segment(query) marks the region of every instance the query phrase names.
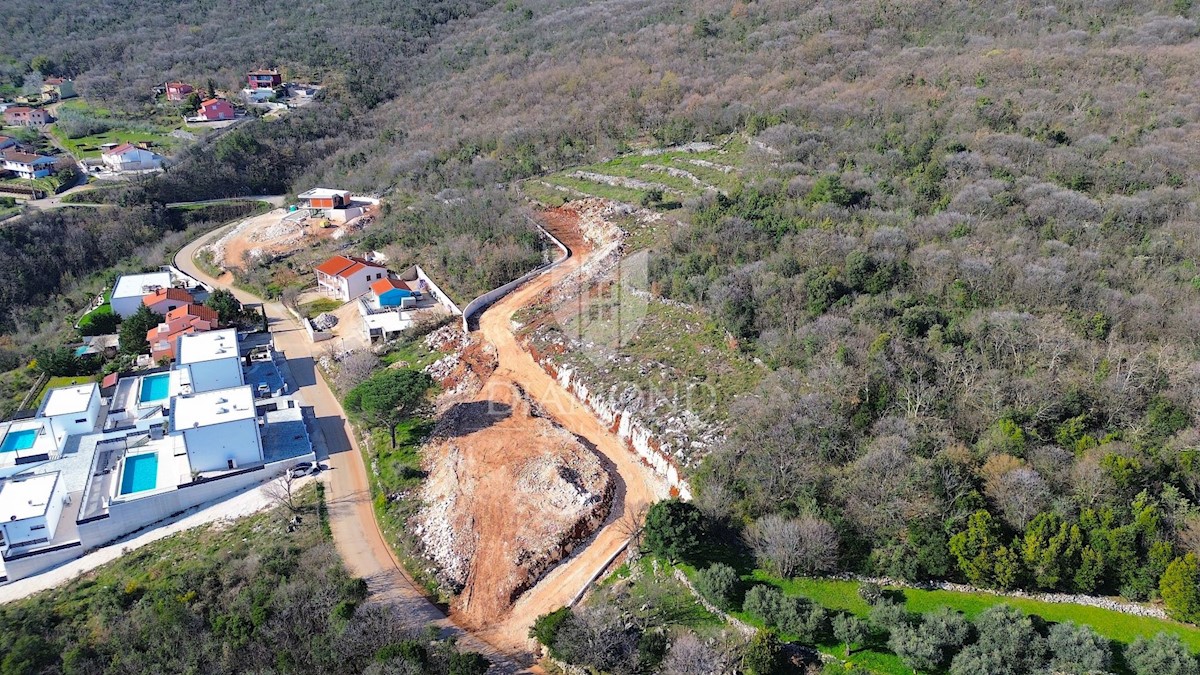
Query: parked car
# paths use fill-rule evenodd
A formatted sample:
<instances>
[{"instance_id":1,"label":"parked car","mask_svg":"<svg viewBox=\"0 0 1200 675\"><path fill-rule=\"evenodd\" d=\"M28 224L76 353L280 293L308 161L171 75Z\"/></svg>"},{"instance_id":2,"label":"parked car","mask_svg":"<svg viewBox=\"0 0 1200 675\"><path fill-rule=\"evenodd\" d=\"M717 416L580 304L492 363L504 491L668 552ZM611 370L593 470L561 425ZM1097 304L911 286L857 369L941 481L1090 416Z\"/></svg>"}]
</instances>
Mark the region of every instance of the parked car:
<instances>
[{"instance_id":1,"label":"parked car","mask_svg":"<svg viewBox=\"0 0 1200 675\"><path fill-rule=\"evenodd\" d=\"M305 461L307 462L300 462L292 466L289 472L293 478L301 477L315 471L314 463Z\"/></svg>"}]
</instances>

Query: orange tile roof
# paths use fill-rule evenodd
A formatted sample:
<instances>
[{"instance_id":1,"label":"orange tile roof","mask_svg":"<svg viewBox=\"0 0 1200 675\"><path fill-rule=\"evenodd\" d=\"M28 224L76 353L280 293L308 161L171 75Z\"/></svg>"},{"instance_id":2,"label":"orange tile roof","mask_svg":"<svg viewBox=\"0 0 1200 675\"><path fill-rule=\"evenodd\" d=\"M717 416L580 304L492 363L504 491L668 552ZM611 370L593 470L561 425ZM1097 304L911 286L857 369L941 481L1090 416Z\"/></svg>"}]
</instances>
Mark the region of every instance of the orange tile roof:
<instances>
[{"instance_id":1,"label":"orange tile roof","mask_svg":"<svg viewBox=\"0 0 1200 675\"><path fill-rule=\"evenodd\" d=\"M137 149L131 142L126 142L111 148L103 151L103 154L108 155L114 155L121 154L132 149Z\"/></svg>"},{"instance_id":2,"label":"orange tile roof","mask_svg":"<svg viewBox=\"0 0 1200 675\"><path fill-rule=\"evenodd\" d=\"M337 255L332 257L320 265L316 267L317 271L327 275L345 278L367 267L383 269L382 267L360 258L353 256L347 256Z\"/></svg>"},{"instance_id":3,"label":"orange tile roof","mask_svg":"<svg viewBox=\"0 0 1200 675\"><path fill-rule=\"evenodd\" d=\"M150 305L165 299L175 301L192 303L194 299L188 291L179 288L171 287L157 290L143 297L143 304Z\"/></svg>"},{"instance_id":4,"label":"orange tile roof","mask_svg":"<svg viewBox=\"0 0 1200 675\"><path fill-rule=\"evenodd\" d=\"M214 322L218 321L218 314L216 310L199 304L189 303L169 311L166 316L167 321L182 318L189 316L210 322Z\"/></svg>"},{"instance_id":5,"label":"orange tile roof","mask_svg":"<svg viewBox=\"0 0 1200 675\"><path fill-rule=\"evenodd\" d=\"M376 281L371 285L371 289L376 295L380 295L394 289L412 290L408 283L398 279L386 278Z\"/></svg>"}]
</instances>

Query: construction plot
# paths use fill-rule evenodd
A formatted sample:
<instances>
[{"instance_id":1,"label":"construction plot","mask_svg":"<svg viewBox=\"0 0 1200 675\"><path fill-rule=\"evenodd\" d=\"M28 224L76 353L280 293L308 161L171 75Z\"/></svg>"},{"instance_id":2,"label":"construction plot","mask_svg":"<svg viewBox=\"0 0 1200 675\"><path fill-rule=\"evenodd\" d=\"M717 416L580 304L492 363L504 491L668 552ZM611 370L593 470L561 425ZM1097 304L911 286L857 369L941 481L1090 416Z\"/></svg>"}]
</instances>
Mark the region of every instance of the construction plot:
<instances>
[{"instance_id":1,"label":"construction plot","mask_svg":"<svg viewBox=\"0 0 1200 675\"><path fill-rule=\"evenodd\" d=\"M424 506L416 521L427 555L439 564L441 583L458 593L455 605L463 622L474 627L491 626L506 613L517 598L603 523L613 503L614 483L596 455L577 438L547 417L516 384L493 378L476 401L455 404L445 413L425 451L431 473L423 488Z\"/></svg>"},{"instance_id":2,"label":"construction plot","mask_svg":"<svg viewBox=\"0 0 1200 675\"><path fill-rule=\"evenodd\" d=\"M275 209L264 214L243 220L207 248L213 252L212 260L215 264L225 269L244 266L248 260L275 259L328 239L338 239L369 221L373 216L376 207L372 205L365 214L345 223L335 223L322 214L314 214L306 209L295 210Z\"/></svg>"}]
</instances>

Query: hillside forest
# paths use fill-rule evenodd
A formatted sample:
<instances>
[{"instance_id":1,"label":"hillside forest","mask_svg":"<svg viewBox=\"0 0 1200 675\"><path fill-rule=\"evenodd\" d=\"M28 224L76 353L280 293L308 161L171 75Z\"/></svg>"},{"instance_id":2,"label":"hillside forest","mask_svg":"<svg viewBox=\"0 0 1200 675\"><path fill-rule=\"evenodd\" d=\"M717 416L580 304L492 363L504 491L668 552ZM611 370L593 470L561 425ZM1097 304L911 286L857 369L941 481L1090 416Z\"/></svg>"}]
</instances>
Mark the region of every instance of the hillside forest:
<instances>
[{"instance_id":1,"label":"hillside forest","mask_svg":"<svg viewBox=\"0 0 1200 675\"><path fill-rule=\"evenodd\" d=\"M650 247L653 291L716 320L736 352L761 363L757 384L728 407L724 440L688 470L705 522L778 576L851 572L919 581L949 579L987 588L1059 591L1165 601L1173 617L1200 621L1200 479L1196 423L1200 408L1200 249L1196 210L1200 105L1194 92L1200 12L1190 1L1065 3L696 1L690 2L511 0L502 4L386 4L339 0L310 13L289 12L284 3L175 2L167 12L147 11L153 3L80 0L75 12L50 15L32 0L14 0L3 47L10 81L25 76L30 59L43 54L77 80L81 95L136 110L149 86L170 78L233 78L249 65L277 65L330 84L324 100L277 123L255 122L207 149L197 148L163 177L107 196L110 202L144 208L174 200L327 184L385 195L396 204L356 245L404 243L461 271L453 252L492 246L487 273L458 282L464 294L537 262L536 243L520 229L518 181L558 169L651 147L736 137L748 145L739 188L686 200ZM8 302L11 308L40 302L66 285L65 275ZM494 229L478 209L508 213ZM0 257L24 245L4 234ZM68 227L85 228L100 215L84 214ZM222 21L238 10L261 20ZM347 20L324 32L331 11ZM804 541L803 557L781 544ZM179 40L139 40L166 31ZM353 29L355 16L379 30Z\"/></svg>"}]
</instances>

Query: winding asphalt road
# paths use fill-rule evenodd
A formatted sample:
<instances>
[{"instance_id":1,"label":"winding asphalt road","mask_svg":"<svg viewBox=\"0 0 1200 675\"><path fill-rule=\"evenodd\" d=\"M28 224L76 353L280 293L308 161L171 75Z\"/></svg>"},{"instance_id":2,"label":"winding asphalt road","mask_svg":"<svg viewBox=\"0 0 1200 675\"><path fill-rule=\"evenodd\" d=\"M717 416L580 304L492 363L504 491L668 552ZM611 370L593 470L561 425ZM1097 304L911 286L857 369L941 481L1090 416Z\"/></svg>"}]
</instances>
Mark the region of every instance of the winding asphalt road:
<instances>
[{"instance_id":1,"label":"winding asphalt road","mask_svg":"<svg viewBox=\"0 0 1200 675\"><path fill-rule=\"evenodd\" d=\"M322 435L328 454L328 471L323 472L333 538L350 574L366 579L373 600L392 606L415 628L434 623L456 634L461 645L484 654L496 664L498 672L516 672L517 666L497 649L458 630L439 607L432 603L406 573L381 534L376 522L371 499L367 469L352 429L339 402L317 369L315 361L324 350L309 340L305 330L280 303L263 300L243 290L232 287L229 278L215 279L199 268L194 261L195 252L220 233L207 234L183 247L174 258L178 269L216 287L229 289L241 302L263 305L276 348L285 355L293 386L310 409L317 428L314 437Z\"/></svg>"}]
</instances>

